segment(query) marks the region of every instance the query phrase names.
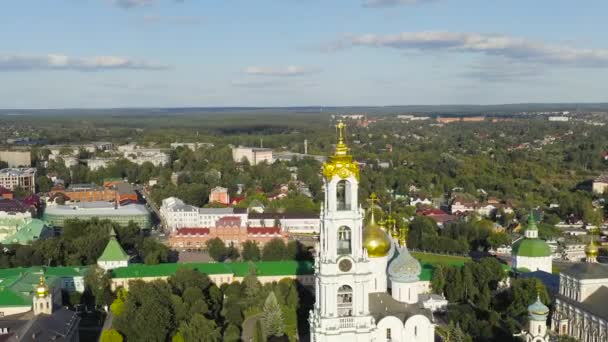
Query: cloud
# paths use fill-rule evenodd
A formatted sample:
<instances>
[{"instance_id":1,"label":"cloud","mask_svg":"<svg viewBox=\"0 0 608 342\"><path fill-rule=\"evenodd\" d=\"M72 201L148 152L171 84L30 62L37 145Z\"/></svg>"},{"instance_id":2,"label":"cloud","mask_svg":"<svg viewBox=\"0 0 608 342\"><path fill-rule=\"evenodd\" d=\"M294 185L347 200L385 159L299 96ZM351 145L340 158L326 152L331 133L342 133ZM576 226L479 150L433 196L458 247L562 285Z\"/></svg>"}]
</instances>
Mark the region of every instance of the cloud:
<instances>
[{"instance_id":1,"label":"cloud","mask_svg":"<svg viewBox=\"0 0 608 342\"><path fill-rule=\"evenodd\" d=\"M124 69L139 70L152 70L167 69L168 66L149 62L114 56L98 56L86 58L79 58L62 55L52 54L47 55L0 55L0 71L19 71L42 70L64 70L87 71L116 70Z\"/></svg>"},{"instance_id":2,"label":"cloud","mask_svg":"<svg viewBox=\"0 0 608 342\"><path fill-rule=\"evenodd\" d=\"M159 0L106 0L106 1L115 6L125 9L130 9L142 7L145 7L157 4ZM186 1L184 0L172 0L172 2L178 3L182 3Z\"/></svg>"},{"instance_id":3,"label":"cloud","mask_svg":"<svg viewBox=\"0 0 608 342\"><path fill-rule=\"evenodd\" d=\"M434 2L437 0L364 0L363 5L365 7L377 8L384 7L393 7L403 5L413 5L417 4Z\"/></svg>"},{"instance_id":4,"label":"cloud","mask_svg":"<svg viewBox=\"0 0 608 342\"><path fill-rule=\"evenodd\" d=\"M485 58L478 62L471 65L467 71L460 73L460 77L471 78L479 81L491 83L501 83L512 82L529 81L533 80L537 83L542 77L540 76L545 76L547 71L543 65L538 65L518 62L501 58L489 57L491 58Z\"/></svg>"},{"instance_id":5,"label":"cloud","mask_svg":"<svg viewBox=\"0 0 608 342\"><path fill-rule=\"evenodd\" d=\"M183 25L189 25L200 24L204 22L204 18L199 16L168 16L152 15L148 15L141 18L144 23L152 25L157 24Z\"/></svg>"},{"instance_id":6,"label":"cloud","mask_svg":"<svg viewBox=\"0 0 608 342\"><path fill-rule=\"evenodd\" d=\"M157 0L110 0L111 4L124 9L128 9L140 7L149 6L157 3Z\"/></svg>"},{"instance_id":7,"label":"cloud","mask_svg":"<svg viewBox=\"0 0 608 342\"><path fill-rule=\"evenodd\" d=\"M522 62L583 67L592 67L599 68L608 67L608 49L589 49L579 48L563 45L552 45L541 42L495 34L463 33L435 31L424 31L422 32L407 32L390 35L367 34L354 36L349 36L335 42L329 46L329 50L336 50L359 46L379 48L390 48L402 50L437 51L464 53L474 53L505 58Z\"/></svg>"},{"instance_id":8,"label":"cloud","mask_svg":"<svg viewBox=\"0 0 608 342\"><path fill-rule=\"evenodd\" d=\"M312 68L300 66L290 65L292 66L280 67L266 67L252 66L246 67L242 72L248 75L261 76L269 76L286 77L301 76L313 74L320 72L320 69L316 68Z\"/></svg>"}]
</instances>

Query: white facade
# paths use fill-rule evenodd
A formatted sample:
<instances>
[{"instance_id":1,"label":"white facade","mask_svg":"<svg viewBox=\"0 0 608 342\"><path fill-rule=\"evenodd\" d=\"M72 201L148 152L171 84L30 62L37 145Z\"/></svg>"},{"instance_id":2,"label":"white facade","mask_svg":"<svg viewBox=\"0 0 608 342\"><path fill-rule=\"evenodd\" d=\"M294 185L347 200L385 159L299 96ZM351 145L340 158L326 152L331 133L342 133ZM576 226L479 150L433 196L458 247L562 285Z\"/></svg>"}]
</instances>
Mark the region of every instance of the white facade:
<instances>
[{"instance_id":1,"label":"white facade","mask_svg":"<svg viewBox=\"0 0 608 342\"><path fill-rule=\"evenodd\" d=\"M18 186L33 193L35 192L35 186L36 168L9 168L0 170L0 186L10 190L15 190Z\"/></svg>"},{"instance_id":2,"label":"white facade","mask_svg":"<svg viewBox=\"0 0 608 342\"><path fill-rule=\"evenodd\" d=\"M269 165L274 162L273 153L272 149L262 148L256 148L239 146L232 149L233 159L236 162L242 162L245 158L251 165L256 165L266 161Z\"/></svg>"},{"instance_id":3,"label":"white facade","mask_svg":"<svg viewBox=\"0 0 608 342\"><path fill-rule=\"evenodd\" d=\"M536 271L543 271L548 273L552 273L552 256L540 257L536 257L516 256L513 261L512 267L515 269L525 268L533 272Z\"/></svg>"},{"instance_id":4,"label":"white facade","mask_svg":"<svg viewBox=\"0 0 608 342\"><path fill-rule=\"evenodd\" d=\"M232 208L200 208L186 204L176 197L171 197L163 200L160 209L161 218L165 225L171 231L181 228L204 228L215 227L218 220L225 217L239 217L243 228L247 222L247 214L245 210L240 211Z\"/></svg>"},{"instance_id":5,"label":"white facade","mask_svg":"<svg viewBox=\"0 0 608 342\"><path fill-rule=\"evenodd\" d=\"M98 170L101 168L105 168L112 162L116 160L116 158L93 158L87 160L87 166L89 170L94 171Z\"/></svg>"},{"instance_id":6,"label":"white facade","mask_svg":"<svg viewBox=\"0 0 608 342\"><path fill-rule=\"evenodd\" d=\"M164 152L159 149L137 149L129 151L124 151L123 154L124 158L136 164L141 165L146 162L150 162L155 166L162 166L167 164L170 162L170 158L168 154Z\"/></svg>"},{"instance_id":7,"label":"white facade","mask_svg":"<svg viewBox=\"0 0 608 342\"><path fill-rule=\"evenodd\" d=\"M128 260L112 261L107 261L97 260L97 265L104 270L107 271L117 268L123 267L127 267L129 263Z\"/></svg>"}]
</instances>

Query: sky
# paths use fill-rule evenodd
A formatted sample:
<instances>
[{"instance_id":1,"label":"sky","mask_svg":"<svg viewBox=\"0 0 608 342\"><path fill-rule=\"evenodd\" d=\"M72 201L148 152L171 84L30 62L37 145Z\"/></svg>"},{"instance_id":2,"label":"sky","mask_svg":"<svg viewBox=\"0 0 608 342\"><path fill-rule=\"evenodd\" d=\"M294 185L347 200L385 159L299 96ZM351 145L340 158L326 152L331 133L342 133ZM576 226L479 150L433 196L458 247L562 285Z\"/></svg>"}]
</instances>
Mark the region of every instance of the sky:
<instances>
[{"instance_id":1,"label":"sky","mask_svg":"<svg viewBox=\"0 0 608 342\"><path fill-rule=\"evenodd\" d=\"M220 0L20 0L5 2L0 15L0 108L212 107L217 106L358 106L464 104L492 104L538 102L608 102L608 0Z\"/></svg>"}]
</instances>

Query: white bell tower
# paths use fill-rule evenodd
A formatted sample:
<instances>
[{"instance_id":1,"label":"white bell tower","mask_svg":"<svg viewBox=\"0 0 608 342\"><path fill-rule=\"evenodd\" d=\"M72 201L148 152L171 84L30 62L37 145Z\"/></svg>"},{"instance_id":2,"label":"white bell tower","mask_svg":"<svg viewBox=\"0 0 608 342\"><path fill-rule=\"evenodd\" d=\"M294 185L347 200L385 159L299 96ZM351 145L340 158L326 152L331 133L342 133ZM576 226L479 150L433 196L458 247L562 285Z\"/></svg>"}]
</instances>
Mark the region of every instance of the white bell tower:
<instances>
[{"instance_id":1,"label":"white bell tower","mask_svg":"<svg viewBox=\"0 0 608 342\"><path fill-rule=\"evenodd\" d=\"M312 342L348 341L355 342L371 341L375 323L369 312L369 293L374 278L366 250L362 247L363 219L363 211L359 205L358 194L359 168L348 153L348 149L344 141L344 123L340 121L336 127L338 131L338 140L335 153L323 166L325 196L325 201L321 211L321 220L320 241L315 262L315 278L316 302L310 314L311 338Z\"/></svg>"}]
</instances>

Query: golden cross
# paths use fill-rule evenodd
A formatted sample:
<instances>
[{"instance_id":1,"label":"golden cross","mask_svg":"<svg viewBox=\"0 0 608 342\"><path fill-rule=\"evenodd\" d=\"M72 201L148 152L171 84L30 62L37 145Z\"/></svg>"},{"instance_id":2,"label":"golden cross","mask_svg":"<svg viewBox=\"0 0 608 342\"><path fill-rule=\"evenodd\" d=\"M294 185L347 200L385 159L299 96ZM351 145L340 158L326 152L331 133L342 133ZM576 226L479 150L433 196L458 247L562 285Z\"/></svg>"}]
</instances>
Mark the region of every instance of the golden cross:
<instances>
[{"instance_id":1,"label":"golden cross","mask_svg":"<svg viewBox=\"0 0 608 342\"><path fill-rule=\"evenodd\" d=\"M336 127L338 131L339 139L339 143L343 143L344 139L344 130L346 126L345 123L341 120L339 120L336 126Z\"/></svg>"}]
</instances>

